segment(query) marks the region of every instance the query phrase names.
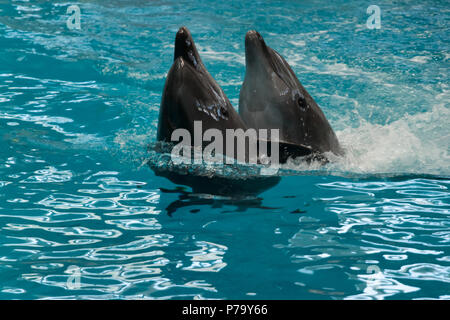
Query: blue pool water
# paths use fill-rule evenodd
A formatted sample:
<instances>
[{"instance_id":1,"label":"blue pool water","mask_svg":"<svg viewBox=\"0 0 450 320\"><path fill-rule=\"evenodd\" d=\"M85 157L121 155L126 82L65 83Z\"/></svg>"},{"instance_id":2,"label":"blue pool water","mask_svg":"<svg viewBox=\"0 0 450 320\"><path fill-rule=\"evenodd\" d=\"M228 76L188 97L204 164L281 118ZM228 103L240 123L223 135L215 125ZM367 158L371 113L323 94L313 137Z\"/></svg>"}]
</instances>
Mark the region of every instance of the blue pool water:
<instances>
[{"instance_id":1,"label":"blue pool water","mask_svg":"<svg viewBox=\"0 0 450 320\"><path fill-rule=\"evenodd\" d=\"M381 29L366 28L368 1L134 1L0 1L0 299L90 298L139 299L385 299L450 298L450 145L449 126L450 6L448 1L375 1L381 9ZM237 109L240 88L245 73L244 36L249 29L257 29L269 45L285 57L305 87L322 108L347 152L345 157L323 167L290 163L281 170L281 183L255 197L231 198L194 193L187 187L178 186L154 174L145 163L151 156L147 146L155 140L160 100L165 78L172 62L174 34L182 24L190 29L205 64ZM81 11L81 30L71 30L66 26L68 5L77 4Z\"/></svg>"}]
</instances>

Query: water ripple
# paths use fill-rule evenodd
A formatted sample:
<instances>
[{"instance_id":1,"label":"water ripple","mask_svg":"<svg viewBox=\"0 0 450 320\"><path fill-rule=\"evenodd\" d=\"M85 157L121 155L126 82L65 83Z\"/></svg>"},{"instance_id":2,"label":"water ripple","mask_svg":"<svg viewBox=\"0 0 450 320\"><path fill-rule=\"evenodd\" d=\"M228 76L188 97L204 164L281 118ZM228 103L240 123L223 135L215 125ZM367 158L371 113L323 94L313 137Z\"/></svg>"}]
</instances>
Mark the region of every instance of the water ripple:
<instances>
[{"instance_id":1,"label":"water ripple","mask_svg":"<svg viewBox=\"0 0 450 320\"><path fill-rule=\"evenodd\" d=\"M293 1L278 3L199 2L81 1L82 30L66 29L66 3L38 0L32 2L2 2L0 10L0 41L2 70L0 77L0 299L332 299L449 299L450 251L449 109L447 7L436 0L433 5L383 2L383 9L393 14L376 34L365 28L365 6L344 1L312 3ZM257 28L269 44L284 56L323 110L347 152L345 157L334 159L327 166L290 161L279 170L280 183L257 196L239 198L196 193L154 175L144 162L171 169L167 154L154 158L149 146L154 143L164 80L173 61L173 39L179 25L189 25L206 66L236 107L238 103L244 63L243 29ZM208 166L183 168L184 172L239 179L260 174L258 167Z\"/></svg>"},{"instance_id":2,"label":"water ripple","mask_svg":"<svg viewBox=\"0 0 450 320\"><path fill-rule=\"evenodd\" d=\"M182 269L187 270L201 272L218 272L228 265L223 261L223 255L226 253L227 247L222 245L217 244L203 241L197 241L196 245L200 247L200 249L192 251L187 252L186 255L191 257L192 264Z\"/></svg>"}]
</instances>

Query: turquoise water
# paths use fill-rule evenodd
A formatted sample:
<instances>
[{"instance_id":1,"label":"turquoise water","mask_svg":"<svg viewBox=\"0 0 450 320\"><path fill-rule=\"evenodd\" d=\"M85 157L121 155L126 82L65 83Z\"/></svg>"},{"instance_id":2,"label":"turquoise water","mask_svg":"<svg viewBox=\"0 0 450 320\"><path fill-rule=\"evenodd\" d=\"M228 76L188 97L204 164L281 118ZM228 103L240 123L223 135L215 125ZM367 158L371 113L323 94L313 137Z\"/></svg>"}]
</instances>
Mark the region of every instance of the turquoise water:
<instances>
[{"instance_id":1,"label":"turquoise water","mask_svg":"<svg viewBox=\"0 0 450 320\"><path fill-rule=\"evenodd\" d=\"M410 1L375 1L381 9L381 29L369 30L366 26L368 1L336 1L151 1L0 1L0 196L0 299L88 298L155 299L386 299L450 298L450 182L449 33L450 7L448 1L427 1L425 5ZM246 30L257 29L269 45L281 53L325 113L347 153L345 157L323 167L290 163L281 170L281 183L255 197L231 198L196 193L155 176L145 161L157 161L146 146L155 140L160 99L167 71L171 66L175 33L182 24L190 29L205 64L236 108L245 71L244 38ZM66 25L68 4L78 4L81 11L81 30L69 30Z\"/></svg>"}]
</instances>

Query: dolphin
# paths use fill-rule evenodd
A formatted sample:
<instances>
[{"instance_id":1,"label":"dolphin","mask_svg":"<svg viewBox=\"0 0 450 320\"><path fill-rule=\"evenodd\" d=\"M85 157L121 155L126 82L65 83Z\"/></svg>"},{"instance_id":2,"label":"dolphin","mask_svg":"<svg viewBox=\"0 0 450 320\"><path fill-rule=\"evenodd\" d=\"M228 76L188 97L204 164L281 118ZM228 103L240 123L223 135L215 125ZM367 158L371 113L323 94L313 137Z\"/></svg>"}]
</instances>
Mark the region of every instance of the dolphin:
<instances>
[{"instance_id":1,"label":"dolphin","mask_svg":"<svg viewBox=\"0 0 450 320\"><path fill-rule=\"evenodd\" d=\"M209 129L217 129L225 135L226 129L241 129L245 131L247 127L221 88L207 70L201 59L191 34L186 27L181 27L178 31L175 38L174 61L168 73L164 87L160 108L157 133L157 141L171 143L172 133L177 129L186 129L193 138L195 135L194 122L201 121L203 132ZM236 194L241 195L256 194L277 184L281 178L277 176L266 177L254 176L241 179L222 178L181 173L163 168L156 164L148 163L157 175L163 176L175 183L191 186L194 192L225 194Z\"/></svg>"},{"instance_id":2,"label":"dolphin","mask_svg":"<svg viewBox=\"0 0 450 320\"><path fill-rule=\"evenodd\" d=\"M247 32L245 39L245 51L246 69L245 78L240 91L239 106L239 113L245 124L250 128L259 129L263 128L267 129L278 128L280 144L285 144L291 146L297 146L299 150L304 150L300 152L290 154L290 150L286 150L284 157L300 155L316 155L318 159L328 161L322 155L326 152L331 152L337 155L343 155L343 151L334 132L321 109L300 82L289 65L281 55L267 45L261 35L256 30Z\"/></svg>"},{"instance_id":3,"label":"dolphin","mask_svg":"<svg viewBox=\"0 0 450 320\"><path fill-rule=\"evenodd\" d=\"M157 140L170 142L172 133L176 129L187 129L193 138L194 135L194 121L202 121L202 131L213 128L223 131L227 129L241 129L246 130L246 126L219 85L208 72L201 59L189 30L185 27L181 27L177 33L175 39L174 62L167 76L163 92L159 116L157 135Z\"/></svg>"}]
</instances>

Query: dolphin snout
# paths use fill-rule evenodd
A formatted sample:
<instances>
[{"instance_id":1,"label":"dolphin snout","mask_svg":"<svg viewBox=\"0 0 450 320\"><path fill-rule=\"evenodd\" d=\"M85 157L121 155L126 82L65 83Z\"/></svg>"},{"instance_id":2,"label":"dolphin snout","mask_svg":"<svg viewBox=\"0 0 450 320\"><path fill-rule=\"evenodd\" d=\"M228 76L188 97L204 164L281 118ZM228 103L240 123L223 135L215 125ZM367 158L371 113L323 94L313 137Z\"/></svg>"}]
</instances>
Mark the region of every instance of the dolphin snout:
<instances>
[{"instance_id":1,"label":"dolphin snout","mask_svg":"<svg viewBox=\"0 0 450 320\"><path fill-rule=\"evenodd\" d=\"M179 40L183 40L190 39L191 37L190 32L188 28L184 26L183 26L181 27L180 27L176 35L176 39Z\"/></svg>"},{"instance_id":2,"label":"dolphin snout","mask_svg":"<svg viewBox=\"0 0 450 320\"><path fill-rule=\"evenodd\" d=\"M257 41L261 41L262 39L261 35L255 30L251 30L247 32L245 37L246 43L248 42Z\"/></svg>"},{"instance_id":3,"label":"dolphin snout","mask_svg":"<svg viewBox=\"0 0 450 320\"><path fill-rule=\"evenodd\" d=\"M259 64L258 62L263 61L267 51L267 47L261 35L255 30L251 30L246 33L245 40L245 48L246 64L249 68L250 65Z\"/></svg>"},{"instance_id":4,"label":"dolphin snout","mask_svg":"<svg viewBox=\"0 0 450 320\"><path fill-rule=\"evenodd\" d=\"M177 33L177 35L189 34L189 31L187 27L183 26L181 27L180 27Z\"/></svg>"}]
</instances>

